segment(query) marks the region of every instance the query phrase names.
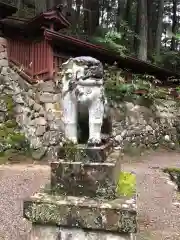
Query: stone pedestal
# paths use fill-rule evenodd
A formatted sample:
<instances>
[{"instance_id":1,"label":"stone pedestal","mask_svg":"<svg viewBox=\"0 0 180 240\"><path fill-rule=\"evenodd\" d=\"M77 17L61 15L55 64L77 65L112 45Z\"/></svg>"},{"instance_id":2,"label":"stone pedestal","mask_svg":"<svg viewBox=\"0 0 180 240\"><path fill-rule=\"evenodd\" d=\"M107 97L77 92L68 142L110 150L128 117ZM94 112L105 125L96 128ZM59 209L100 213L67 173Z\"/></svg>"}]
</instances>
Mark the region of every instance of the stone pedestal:
<instances>
[{"instance_id":1,"label":"stone pedestal","mask_svg":"<svg viewBox=\"0 0 180 240\"><path fill-rule=\"evenodd\" d=\"M44 240L44 234L48 235L50 239L55 240L60 239L64 240L83 239L91 239L106 240L110 239L121 240L129 240L134 239L131 235L136 233L136 196L124 197L126 196L118 196L116 190L118 178L121 170L117 164L106 162L90 162L78 161L80 162L62 161L51 163L51 180L50 191L46 191L36 194L24 202L24 216L33 223L33 227L30 239L36 238ZM79 238L74 238L76 234Z\"/></svg>"},{"instance_id":2,"label":"stone pedestal","mask_svg":"<svg viewBox=\"0 0 180 240\"><path fill-rule=\"evenodd\" d=\"M102 197L108 199L115 199L115 187L116 185L114 177L114 170L115 164L111 163L93 163L71 162L66 162L60 161L62 162L51 163L51 186L52 192L65 195L76 196L83 196L95 198Z\"/></svg>"},{"instance_id":3,"label":"stone pedestal","mask_svg":"<svg viewBox=\"0 0 180 240\"><path fill-rule=\"evenodd\" d=\"M59 157L61 159L66 159L69 161L88 162L104 162L107 158L112 149L112 143L108 143L101 146L94 147L88 146L84 144L78 144L73 147L74 146L69 146L60 148Z\"/></svg>"}]
</instances>

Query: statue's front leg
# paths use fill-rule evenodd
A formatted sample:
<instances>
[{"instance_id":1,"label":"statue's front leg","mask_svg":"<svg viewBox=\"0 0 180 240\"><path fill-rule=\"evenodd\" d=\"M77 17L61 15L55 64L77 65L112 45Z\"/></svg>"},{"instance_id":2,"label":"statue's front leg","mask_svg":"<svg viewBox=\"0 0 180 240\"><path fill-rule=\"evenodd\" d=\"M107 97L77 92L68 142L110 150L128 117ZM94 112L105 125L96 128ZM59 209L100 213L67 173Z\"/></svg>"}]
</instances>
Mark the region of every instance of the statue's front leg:
<instances>
[{"instance_id":1,"label":"statue's front leg","mask_svg":"<svg viewBox=\"0 0 180 240\"><path fill-rule=\"evenodd\" d=\"M92 103L89 108L89 137L88 144L97 145L99 145L101 142L101 129L103 121L104 109L104 104L100 97L99 99L98 97L97 101L92 102Z\"/></svg>"},{"instance_id":2,"label":"statue's front leg","mask_svg":"<svg viewBox=\"0 0 180 240\"><path fill-rule=\"evenodd\" d=\"M63 101L63 110L64 114L63 118L64 120L65 136L66 138L74 143L77 143L77 103L72 97L70 92L69 92L64 96Z\"/></svg>"}]
</instances>

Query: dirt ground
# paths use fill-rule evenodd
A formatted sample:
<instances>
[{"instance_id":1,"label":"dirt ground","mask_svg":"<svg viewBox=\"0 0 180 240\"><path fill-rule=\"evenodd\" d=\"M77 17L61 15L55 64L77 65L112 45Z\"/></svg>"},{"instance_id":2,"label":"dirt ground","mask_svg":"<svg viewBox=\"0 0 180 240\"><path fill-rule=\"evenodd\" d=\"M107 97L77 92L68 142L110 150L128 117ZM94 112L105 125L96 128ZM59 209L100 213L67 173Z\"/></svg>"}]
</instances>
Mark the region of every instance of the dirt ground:
<instances>
[{"instance_id":1,"label":"dirt ground","mask_svg":"<svg viewBox=\"0 0 180 240\"><path fill-rule=\"evenodd\" d=\"M168 184L168 178L161 170L161 168L168 167L180 167L180 154L173 152L160 152L156 153L153 153L136 161L123 161L122 168L126 171L134 171L137 175L138 208L138 216L139 232L136 240L180 240L180 206L172 204L177 200L176 192L173 185ZM27 198L36 192L47 183L49 183L50 175L50 167L43 165L37 165L27 164L25 165L5 165L0 166L0 240L27 240L29 231L31 230L31 224L22 217L23 209L23 200Z\"/></svg>"}]
</instances>

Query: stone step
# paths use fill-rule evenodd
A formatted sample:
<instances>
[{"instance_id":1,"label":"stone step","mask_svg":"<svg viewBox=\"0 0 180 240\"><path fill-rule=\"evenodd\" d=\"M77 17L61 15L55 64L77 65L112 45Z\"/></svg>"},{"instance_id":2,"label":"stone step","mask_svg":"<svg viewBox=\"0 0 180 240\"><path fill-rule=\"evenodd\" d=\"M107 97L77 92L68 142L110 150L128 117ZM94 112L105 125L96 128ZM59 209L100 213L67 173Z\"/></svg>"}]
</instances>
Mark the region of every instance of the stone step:
<instances>
[{"instance_id":1,"label":"stone step","mask_svg":"<svg viewBox=\"0 0 180 240\"><path fill-rule=\"evenodd\" d=\"M63 147L60 148L59 154L58 154L60 159L63 159L67 161L71 161L94 162L104 162L107 158L112 149L112 144L110 141L109 143L99 146L88 146L84 144L71 145Z\"/></svg>"},{"instance_id":2,"label":"stone step","mask_svg":"<svg viewBox=\"0 0 180 240\"><path fill-rule=\"evenodd\" d=\"M137 230L136 215L136 208L135 199L129 199L119 198L115 200L94 200L91 198L80 197L66 196L54 196L44 193L39 193L24 202L24 216L28 219L34 224L53 225L70 228L74 227L83 229L100 230L122 233L135 233Z\"/></svg>"},{"instance_id":3,"label":"stone step","mask_svg":"<svg viewBox=\"0 0 180 240\"><path fill-rule=\"evenodd\" d=\"M51 187L52 193L59 194L77 196L83 196L94 197L94 198L98 197L111 199L115 198L116 179L115 170L117 171L117 166L113 163L93 163L71 162L66 162L63 161L59 162L51 162ZM120 167L119 170L120 173Z\"/></svg>"},{"instance_id":4,"label":"stone step","mask_svg":"<svg viewBox=\"0 0 180 240\"><path fill-rule=\"evenodd\" d=\"M113 233L105 231L89 231L81 229L71 228L66 228L54 226L51 226L33 225L30 234L29 238L26 240L36 240L34 239L41 240L140 240L140 238L136 238L136 234L134 233L121 234L117 233Z\"/></svg>"}]
</instances>

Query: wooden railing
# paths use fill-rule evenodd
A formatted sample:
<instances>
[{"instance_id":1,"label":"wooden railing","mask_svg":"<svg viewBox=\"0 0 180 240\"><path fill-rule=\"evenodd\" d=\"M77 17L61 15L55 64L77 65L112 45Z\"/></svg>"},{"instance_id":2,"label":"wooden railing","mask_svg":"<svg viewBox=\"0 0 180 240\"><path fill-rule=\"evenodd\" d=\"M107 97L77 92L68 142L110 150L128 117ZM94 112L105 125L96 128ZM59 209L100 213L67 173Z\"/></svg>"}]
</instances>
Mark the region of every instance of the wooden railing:
<instances>
[{"instance_id":1,"label":"wooden railing","mask_svg":"<svg viewBox=\"0 0 180 240\"><path fill-rule=\"evenodd\" d=\"M8 57L10 65L15 65L19 67L24 75L25 76L32 82L34 82L38 80L46 80L50 78L52 78L54 69L53 68L53 54L52 49L48 42L46 40L42 40L31 42L27 40L13 39L8 39Z\"/></svg>"}]
</instances>

